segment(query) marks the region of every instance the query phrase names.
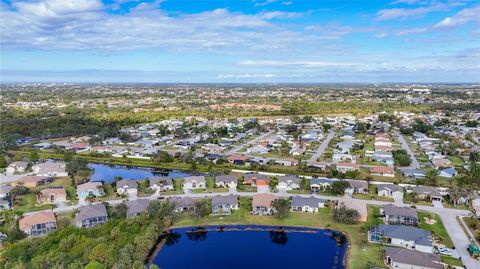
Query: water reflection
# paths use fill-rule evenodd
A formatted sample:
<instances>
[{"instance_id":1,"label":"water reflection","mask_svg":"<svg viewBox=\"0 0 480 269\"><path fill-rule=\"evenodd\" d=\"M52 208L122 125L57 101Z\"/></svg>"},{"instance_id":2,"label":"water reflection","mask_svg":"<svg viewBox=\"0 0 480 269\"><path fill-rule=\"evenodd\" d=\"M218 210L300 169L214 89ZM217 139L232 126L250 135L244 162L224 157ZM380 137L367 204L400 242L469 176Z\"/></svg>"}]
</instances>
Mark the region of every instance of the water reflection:
<instances>
[{"instance_id":1,"label":"water reflection","mask_svg":"<svg viewBox=\"0 0 480 269\"><path fill-rule=\"evenodd\" d=\"M180 241L181 235L180 233L176 232L171 232L166 236L165 240L165 244L168 246L172 246Z\"/></svg>"},{"instance_id":2,"label":"water reflection","mask_svg":"<svg viewBox=\"0 0 480 269\"><path fill-rule=\"evenodd\" d=\"M287 233L286 233L283 231L270 231L269 234L271 242L278 245L284 245L288 243L288 238Z\"/></svg>"},{"instance_id":3,"label":"water reflection","mask_svg":"<svg viewBox=\"0 0 480 269\"><path fill-rule=\"evenodd\" d=\"M189 231L187 231L187 237L189 240L196 241L202 241L206 239L207 239L207 230L203 227L196 227Z\"/></svg>"}]
</instances>

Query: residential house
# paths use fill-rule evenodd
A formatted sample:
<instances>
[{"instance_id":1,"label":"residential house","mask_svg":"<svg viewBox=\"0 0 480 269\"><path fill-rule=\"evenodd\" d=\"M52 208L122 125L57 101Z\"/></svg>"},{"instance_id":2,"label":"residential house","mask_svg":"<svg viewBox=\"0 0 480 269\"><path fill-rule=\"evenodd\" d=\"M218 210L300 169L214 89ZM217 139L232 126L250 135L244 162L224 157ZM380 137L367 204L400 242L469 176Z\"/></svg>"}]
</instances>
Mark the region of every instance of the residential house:
<instances>
[{"instance_id":1,"label":"residential house","mask_svg":"<svg viewBox=\"0 0 480 269\"><path fill-rule=\"evenodd\" d=\"M257 145L247 149L247 153L252 154L265 154L269 152L269 149L266 147L262 145Z\"/></svg>"},{"instance_id":2,"label":"residential house","mask_svg":"<svg viewBox=\"0 0 480 269\"><path fill-rule=\"evenodd\" d=\"M7 185L0 185L0 197L1 199L6 198L8 197L10 192L12 188L11 186Z\"/></svg>"},{"instance_id":3,"label":"residential house","mask_svg":"<svg viewBox=\"0 0 480 269\"><path fill-rule=\"evenodd\" d=\"M12 188L13 187L18 186L24 186L28 188L33 188L38 186L47 184L48 183L53 181L54 180L50 177L42 176L24 176L11 183Z\"/></svg>"},{"instance_id":4,"label":"residential house","mask_svg":"<svg viewBox=\"0 0 480 269\"><path fill-rule=\"evenodd\" d=\"M445 158L440 158L442 159L434 159L433 158L432 163L435 169L438 169L451 167L451 161Z\"/></svg>"},{"instance_id":5,"label":"residential house","mask_svg":"<svg viewBox=\"0 0 480 269\"><path fill-rule=\"evenodd\" d=\"M292 196L291 207L291 211L300 212L317 213L319 209L325 207L326 201L318 198L312 197L314 196L310 197Z\"/></svg>"},{"instance_id":6,"label":"residential house","mask_svg":"<svg viewBox=\"0 0 480 269\"><path fill-rule=\"evenodd\" d=\"M170 197L169 199L168 197L168 202L174 205L176 213L177 212L195 211L195 200L189 197Z\"/></svg>"},{"instance_id":7,"label":"residential house","mask_svg":"<svg viewBox=\"0 0 480 269\"><path fill-rule=\"evenodd\" d=\"M252 202L252 214L257 215L270 215L276 213L273 211L275 211L273 207L272 206L272 202L276 199L277 199L275 195L266 193L264 194L257 194L253 195Z\"/></svg>"},{"instance_id":8,"label":"residential house","mask_svg":"<svg viewBox=\"0 0 480 269\"><path fill-rule=\"evenodd\" d=\"M408 249L391 247L385 247L384 258L385 264L391 268L402 269L444 269L445 267L442 263L439 255L431 253L427 253Z\"/></svg>"},{"instance_id":9,"label":"residential house","mask_svg":"<svg viewBox=\"0 0 480 269\"><path fill-rule=\"evenodd\" d=\"M66 171L66 164L63 162L52 162L48 162L40 163L32 166L32 170L34 174L38 176L53 177L65 177L69 175Z\"/></svg>"},{"instance_id":10,"label":"residential house","mask_svg":"<svg viewBox=\"0 0 480 269\"><path fill-rule=\"evenodd\" d=\"M403 197L403 187L393 184L378 184L377 187L377 193L379 196L390 197Z\"/></svg>"},{"instance_id":11,"label":"residential house","mask_svg":"<svg viewBox=\"0 0 480 269\"><path fill-rule=\"evenodd\" d=\"M239 209L238 196L234 195L230 195L222 196L218 195L213 197L212 198L212 214L217 215L229 215L231 214L233 210L237 210Z\"/></svg>"},{"instance_id":12,"label":"residential house","mask_svg":"<svg viewBox=\"0 0 480 269\"><path fill-rule=\"evenodd\" d=\"M353 163L347 163L341 162L343 163L337 163L336 166L336 170L338 170L340 172L345 173L349 171L354 171L359 169L359 166Z\"/></svg>"},{"instance_id":13,"label":"residential house","mask_svg":"<svg viewBox=\"0 0 480 269\"><path fill-rule=\"evenodd\" d=\"M221 187L226 188L224 187L231 188L236 188L238 179L237 176L231 175L217 175L215 178L215 183L216 187Z\"/></svg>"},{"instance_id":14,"label":"residential house","mask_svg":"<svg viewBox=\"0 0 480 269\"><path fill-rule=\"evenodd\" d=\"M443 201L443 197L437 189L433 187L425 186L413 186L415 187L411 187L409 191L417 194L419 198L423 200L438 201Z\"/></svg>"},{"instance_id":15,"label":"residential house","mask_svg":"<svg viewBox=\"0 0 480 269\"><path fill-rule=\"evenodd\" d=\"M380 214L383 215L384 222L391 224L400 224L405 225L418 226L419 221L416 210L412 208L406 207L399 207L395 205L391 204L387 204L380 210Z\"/></svg>"},{"instance_id":16,"label":"residential house","mask_svg":"<svg viewBox=\"0 0 480 269\"><path fill-rule=\"evenodd\" d=\"M446 168L440 171L439 175L440 177L451 178L456 176L457 174L457 172L455 168L451 167L447 168Z\"/></svg>"},{"instance_id":17,"label":"residential house","mask_svg":"<svg viewBox=\"0 0 480 269\"><path fill-rule=\"evenodd\" d=\"M330 179L326 178L312 178L310 181L310 187L313 192L326 191L330 189L332 185L335 180Z\"/></svg>"},{"instance_id":18,"label":"residential house","mask_svg":"<svg viewBox=\"0 0 480 269\"><path fill-rule=\"evenodd\" d=\"M91 228L95 226L106 222L108 219L107 209L103 203L96 204L92 204L80 207L74 219L76 227L81 228Z\"/></svg>"},{"instance_id":19,"label":"residential house","mask_svg":"<svg viewBox=\"0 0 480 269\"><path fill-rule=\"evenodd\" d=\"M183 183L183 189L187 190L200 189L205 189L206 187L206 181L204 176L188 176L190 177L185 177Z\"/></svg>"},{"instance_id":20,"label":"residential house","mask_svg":"<svg viewBox=\"0 0 480 269\"><path fill-rule=\"evenodd\" d=\"M406 169L402 169L402 173L404 177L409 178L417 179L421 179L425 178L426 174L424 170L418 169L404 168Z\"/></svg>"},{"instance_id":21,"label":"residential house","mask_svg":"<svg viewBox=\"0 0 480 269\"><path fill-rule=\"evenodd\" d=\"M338 163L342 162L349 161L352 163L356 163L356 158L354 155L345 153L334 153L332 156L332 162L334 163Z\"/></svg>"},{"instance_id":22,"label":"residential house","mask_svg":"<svg viewBox=\"0 0 480 269\"><path fill-rule=\"evenodd\" d=\"M105 195L105 194L102 183L100 182L91 181L86 183L78 185L76 191L77 189L77 195L79 200L82 201L89 197L101 197Z\"/></svg>"},{"instance_id":23,"label":"residential house","mask_svg":"<svg viewBox=\"0 0 480 269\"><path fill-rule=\"evenodd\" d=\"M227 160L231 163L237 165L244 165L245 163L249 158L248 156L238 155L232 155L227 158Z\"/></svg>"},{"instance_id":24,"label":"residential house","mask_svg":"<svg viewBox=\"0 0 480 269\"><path fill-rule=\"evenodd\" d=\"M382 240L382 242L389 245L401 247L409 249L414 249L418 251L429 253L434 253L434 248L433 241L431 232L426 230L411 226L397 225L379 224L379 230Z\"/></svg>"},{"instance_id":25,"label":"residential house","mask_svg":"<svg viewBox=\"0 0 480 269\"><path fill-rule=\"evenodd\" d=\"M355 193L364 194L368 194L369 192L368 183L367 181L357 180L347 180L350 186L345 190L345 193L352 195Z\"/></svg>"},{"instance_id":26,"label":"residential house","mask_svg":"<svg viewBox=\"0 0 480 269\"><path fill-rule=\"evenodd\" d=\"M51 188L41 189L37 196L37 203L40 204L51 204L66 203L67 201L66 191L65 191L64 187L53 187Z\"/></svg>"},{"instance_id":27,"label":"residential house","mask_svg":"<svg viewBox=\"0 0 480 269\"><path fill-rule=\"evenodd\" d=\"M254 173L249 173L244 175L244 184L253 185L251 186L262 185L268 185L270 182L270 178L267 176L262 174Z\"/></svg>"},{"instance_id":28,"label":"residential house","mask_svg":"<svg viewBox=\"0 0 480 269\"><path fill-rule=\"evenodd\" d=\"M395 177L395 171L394 167L378 166L374 166L370 168L370 174L374 176L391 177Z\"/></svg>"},{"instance_id":29,"label":"residential house","mask_svg":"<svg viewBox=\"0 0 480 269\"><path fill-rule=\"evenodd\" d=\"M116 182L116 190L117 194L121 195L125 195L124 194L129 196L131 195L136 196L138 192L138 183L136 180L128 179L123 179Z\"/></svg>"},{"instance_id":30,"label":"residential house","mask_svg":"<svg viewBox=\"0 0 480 269\"><path fill-rule=\"evenodd\" d=\"M278 180L277 189L290 190L296 189L300 189L300 184L302 180L301 178L297 176L290 175L288 176L283 176L278 178Z\"/></svg>"},{"instance_id":31,"label":"residential house","mask_svg":"<svg viewBox=\"0 0 480 269\"><path fill-rule=\"evenodd\" d=\"M31 237L36 237L48 234L56 230L57 226L55 214L52 212L38 212L34 213L24 216L19 222L19 229Z\"/></svg>"},{"instance_id":32,"label":"residential house","mask_svg":"<svg viewBox=\"0 0 480 269\"><path fill-rule=\"evenodd\" d=\"M19 161L15 161L17 162L13 162L7 166L6 171L7 174L22 173L24 173L25 172L27 168L29 163L27 162Z\"/></svg>"},{"instance_id":33,"label":"residential house","mask_svg":"<svg viewBox=\"0 0 480 269\"><path fill-rule=\"evenodd\" d=\"M149 179L149 188L154 190L157 192L167 191L174 190L173 179L169 177L158 177L156 176Z\"/></svg>"},{"instance_id":34,"label":"residential house","mask_svg":"<svg viewBox=\"0 0 480 269\"><path fill-rule=\"evenodd\" d=\"M150 200L146 199L135 199L137 200L132 200L126 201L126 206L127 210L126 213L127 218L129 218L134 217L139 215L143 212L147 210L147 209L150 204Z\"/></svg>"}]
</instances>

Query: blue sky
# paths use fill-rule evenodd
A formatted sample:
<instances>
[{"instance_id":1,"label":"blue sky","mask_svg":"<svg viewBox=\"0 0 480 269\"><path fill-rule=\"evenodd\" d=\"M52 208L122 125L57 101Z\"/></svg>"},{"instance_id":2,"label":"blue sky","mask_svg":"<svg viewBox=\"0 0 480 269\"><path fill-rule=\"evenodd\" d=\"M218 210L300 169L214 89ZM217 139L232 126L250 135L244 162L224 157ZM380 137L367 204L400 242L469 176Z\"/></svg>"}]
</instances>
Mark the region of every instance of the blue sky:
<instances>
[{"instance_id":1,"label":"blue sky","mask_svg":"<svg viewBox=\"0 0 480 269\"><path fill-rule=\"evenodd\" d=\"M25 0L13 1L1 0L0 30L1 60L0 80L4 82L209 82L217 83L298 82L478 82L480 77L480 1L456 0L327 1L319 0L240 0L234 1L190 0L139 1L117 0Z\"/></svg>"}]
</instances>

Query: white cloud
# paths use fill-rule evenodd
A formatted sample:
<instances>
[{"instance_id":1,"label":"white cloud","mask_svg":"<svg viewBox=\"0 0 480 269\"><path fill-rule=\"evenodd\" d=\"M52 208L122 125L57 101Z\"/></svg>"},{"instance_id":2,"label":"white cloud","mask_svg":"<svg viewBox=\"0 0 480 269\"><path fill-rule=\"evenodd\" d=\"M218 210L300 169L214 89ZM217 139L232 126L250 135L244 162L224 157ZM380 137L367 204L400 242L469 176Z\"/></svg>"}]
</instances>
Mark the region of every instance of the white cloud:
<instances>
[{"instance_id":1,"label":"white cloud","mask_svg":"<svg viewBox=\"0 0 480 269\"><path fill-rule=\"evenodd\" d=\"M377 12L377 20L384 20L401 19L405 19L424 16L426 14L431 12L448 10L448 6L444 4L440 3L436 3L429 6L413 8L398 8L384 9Z\"/></svg>"},{"instance_id":2,"label":"white cloud","mask_svg":"<svg viewBox=\"0 0 480 269\"><path fill-rule=\"evenodd\" d=\"M456 14L451 17L448 17L443 20L435 25L434 28L439 29L453 28L454 27L465 24L465 23L473 21L480 23L480 6L475 6L477 7L467 8L462 10Z\"/></svg>"},{"instance_id":3,"label":"white cloud","mask_svg":"<svg viewBox=\"0 0 480 269\"><path fill-rule=\"evenodd\" d=\"M396 33L398 35L407 35L414 34L423 33L429 30L427 28L423 28L419 27L420 28L416 28L410 29L402 30Z\"/></svg>"},{"instance_id":4,"label":"white cloud","mask_svg":"<svg viewBox=\"0 0 480 269\"><path fill-rule=\"evenodd\" d=\"M253 3L254 1L254 6L256 7L260 7L268 5L272 3L278 2L278 0L270 0L260 1L254 0Z\"/></svg>"},{"instance_id":5,"label":"white cloud","mask_svg":"<svg viewBox=\"0 0 480 269\"><path fill-rule=\"evenodd\" d=\"M248 66L271 67L303 67L308 68L331 67L343 67L354 66L357 64L351 63L336 62L316 61L283 61L267 60L263 60L255 61L250 60L244 61L239 63L239 65Z\"/></svg>"},{"instance_id":6,"label":"white cloud","mask_svg":"<svg viewBox=\"0 0 480 269\"><path fill-rule=\"evenodd\" d=\"M45 0L47 1L33 2L14 2L13 4L17 9L20 13L29 14L42 17L53 17L60 16L68 14L88 12L100 10L104 8L104 6L102 2L98 0L71 0L67 1L57 0Z\"/></svg>"}]
</instances>

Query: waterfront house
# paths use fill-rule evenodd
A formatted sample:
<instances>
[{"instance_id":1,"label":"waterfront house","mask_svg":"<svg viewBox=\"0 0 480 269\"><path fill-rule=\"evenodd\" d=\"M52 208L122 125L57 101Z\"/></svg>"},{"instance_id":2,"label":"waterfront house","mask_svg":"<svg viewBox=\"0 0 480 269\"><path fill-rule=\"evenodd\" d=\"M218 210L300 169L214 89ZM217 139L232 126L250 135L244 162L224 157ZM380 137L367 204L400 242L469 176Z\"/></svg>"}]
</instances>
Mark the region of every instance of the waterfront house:
<instances>
[{"instance_id":1,"label":"waterfront house","mask_svg":"<svg viewBox=\"0 0 480 269\"><path fill-rule=\"evenodd\" d=\"M19 229L31 237L35 237L45 235L51 233L57 229L57 225L55 215L53 212L38 212L34 213L24 216L19 222Z\"/></svg>"},{"instance_id":2,"label":"waterfront house","mask_svg":"<svg viewBox=\"0 0 480 269\"><path fill-rule=\"evenodd\" d=\"M415 227L402 225L397 225L379 224L379 232L383 243L394 246L406 248L428 253L434 253L434 248L433 241L431 232L426 230Z\"/></svg>"},{"instance_id":3,"label":"waterfront house","mask_svg":"<svg viewBox=\"0 0 480 269\"><path fill-rule=\"evenodd\" d=\"M377 193L379 196L388 197L403 197L403 187L393 184L378 184L377 187Z\"/></svg>"},{"instance_id":4,"label":"waterfront house","mask_svg":"<svg viewBox=\"0 0 480 269\"><path fill-rule=\"evenodd\" d=\"M174 190L173 179L169 177L158 177L156 176L149 179L149 188L155 190L156 192L169 191Z\"/></svg>"},{"instance_id":5,"label":"waterfront house","mask_svg":"<svg viewBox=\"0 0 480 269\"><path fill-rule=\"evenodd\" d=\"M24 173L25 172L27 168L29 163L27 162L19 161L15 161L17 162L13 162L7 166L6 171L7 174L22 173Z\"/></svg>"},{"instance_id":6,"label":"waterfront house","mask_svg":"<svg viewBox=\"0 0 480 269\"><path fill-rule=\"evenodd\" d=\"M91 228L97 225L104 223L108 220L108 216L106 208L102 202L98 204L92 204L80 207L74 219L76 227L81 228Z\"/></svg>"},{"instance_id":7,"label":"waterfront house","mask_svg":"<svg viewBox=\"0 0 480 269\"><path fill-rule=\"evenodd\" d=\"M180 212L191 211L195 210L195 200L191 198L187 197L170 197L169 199L168 197L168 202L174 205L175 209L176 212Z\"/></svg>"},{"instance_id":8,"label":"waterfront house","mask_svg":"<svg viewBox=\"0 0 480 269\"><path fill-rule=\"evenodd\" d=\"M244 165L245 163L249 158L248 156L238 155L232 155L227 158L227 160L231 163L237 165Z\"/></svg>"},{"instance_id":9,"label":"waterfront house","mask_svg":"<svg viewBox=\"0 0 480 269\"><path fill-rule=\"evenodd\" d=\"M215 183L216 187L229 188L236 188L237 186L237 176L231 175L217 175L215 178Z\"/></svg>"},{"instance_id":10,"label":"waterfront house","mask_svg":"<svg viewBox=\"0 0 480 269\"><path fill-rule=\"evenodd\" d=\"M205 189L206 187L206 181L204 176L188 176L190 177L185 177L183 181L183 189L188 190L201 189Z\"/></svg>"},{"instance_id":11,"label":"waterfront house","mask_svg":"<svg viewBox=\"0 0 480 269\"><path fill-rule=\"evenodd\" d=\"M290 176L283 176L278 178L278 180L277 189L289 190L299 189L300 188L300 184L302 180L300 177L292 175L288 175Z\"/></svg>"},{"instance_id":12,"label":"waterfront house","mask_svg":"<svg viewBox=\"0 0 480 269\"><path fill-rule=\"evenodd\" d=\"M219 195L217 196L212 197L212 214L217 215L229 215L231 214L233 210L237 210L239 209L238 196L234 195L230 195L222 196Z\"/></svg>"},{"instance_id":13,"label":"waterfront house","mask_svg":"<svg viewBox=\"0 0 480 269\"><path fill-rule=\"evenodd\" d=\"M136 196L138 192L138 183L136 180L128 179L123 179L116 182L116 190L117 194L121 195L125 195L129 196L131 195Z\"/></svg>"},{"instance_id":14,"label":"waterfront house","mask_svg":"<svg viewBox=\"0 0 480 269\"><path fill-rule=\"evenodd\" d=\"M380 214L382 215L385 222L391 224L397 224L417 226L419 221L416 210L412 208L406 207L399 207L395 205L391 204L387 204L380 210Z\"/></svg>"},{"instance_id":15,"label":"waterfront house","mask_svg":"<svg viewBox=\"0 0 480 269\"><path fill-rule=\"evenodd\" d=\"M51 188L41 189L37 196L37 204L51 204L66 203L67 201L67 196L64 187L53 187Z\"/></svg>"},{"instance_id":16,"label":"waterfront house","mask_svg":"<svg viewBox=\"0 0 480 269\"><path fill-rule=\"evenodd\" d=\"M249 173L244 175L244 184L253 185L251 186L262 185L268 185L270 182L270 178L267 176L262 174L254 173Z\"/></svg>"},{"instance_id":17,"label":"waterfront house","mask_svg":"<svg viewBox=\"0 0 480 269\"><path fill-rule=\"evenodd\" d=\"M32 165L32 170L34 174L38 176L53 177L65 177L69 175L66 171L66 164L63 162L55 162L47 161L49 162L40 163L33 166Z\"/></svg>"},{"instance_id":18,"label":"waterfront house","mask_svg":"<svg viewBox=\"0 0 480 269\"><path fill-rule=\"evenodd\" d=\"M266 194L257 194L253 195L252 202L252 214L257 215L269 215L274 214L274 210L272 206L272 202L276 199L276 195L270 194L264 193Z\"/></svg>"},{"instance_id":19,"label":"waterfront house","mask_svg":"<svg viewBox=\"0 0 480 269\"><path fill-rule=\"evenodd\" d=\"M101 197L105 195L105 194L102 183L100 182L91 181L86 183L78 185L76 191L77 189L77 195L79 200L82 201L89 197Z\"/></svg>"},{"instance_id":20,"label":"waterfront house","mask_svg":"<svg viewBox=\"0 0 480 269\"><path fill-rule=\"evenodd\" d=\"M126 207L127 209L126 214L127 218L129 218L134 217L139 215L143 212L146 211L150 203L150 200L146 199L135 199L137 200L132 200L126 201Z\"/></svg>"},{"instance_id":21,"label":"waterfront house","mask_svg":"<svg viewBox=\"0 0 480 269\"><path fill-rule=\"evenodd\" d=\"M385 264L391 268L406 269L444 269L445 267L441 260L439 255L437 254L421 252L413 250L401 248L390 247L386 247L384 254L384 260Z\"/></svg>"},{"instance_id":22,"label":"waterfront house","mask_svg":"<svg viewBox=\"0 0 480 269\"><path fill-rule=\"evenodd\" d=\"M318 198L312 197L314 196L308 197L294 196L292 197L291 206L291 211L298 212L300 212L317 213L319 209L325 207L326 201Z\"/></svg>"}]
</instances>

